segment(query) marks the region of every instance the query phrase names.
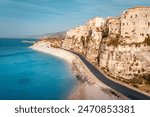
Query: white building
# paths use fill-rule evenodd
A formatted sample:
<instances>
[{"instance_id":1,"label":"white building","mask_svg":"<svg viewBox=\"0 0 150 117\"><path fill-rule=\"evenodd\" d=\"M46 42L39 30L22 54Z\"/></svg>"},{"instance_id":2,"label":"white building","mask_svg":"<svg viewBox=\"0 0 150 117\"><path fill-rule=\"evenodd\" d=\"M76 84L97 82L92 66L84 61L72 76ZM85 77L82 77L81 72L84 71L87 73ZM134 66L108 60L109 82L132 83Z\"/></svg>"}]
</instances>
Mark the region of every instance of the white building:
<instances>
[{"instance_id":1,"label":"white building","mask_svg":"<svg viewBox=\"0 0 150 117\"><path fill-rule=\"evenodd\" d=\"M148 35L150 35L150 7L137 7L129 9L125 11L124 11L121 17L121 36L124 38L129 38L130 41L128 42L143 42Z\"/></svg>"}]
</instances>

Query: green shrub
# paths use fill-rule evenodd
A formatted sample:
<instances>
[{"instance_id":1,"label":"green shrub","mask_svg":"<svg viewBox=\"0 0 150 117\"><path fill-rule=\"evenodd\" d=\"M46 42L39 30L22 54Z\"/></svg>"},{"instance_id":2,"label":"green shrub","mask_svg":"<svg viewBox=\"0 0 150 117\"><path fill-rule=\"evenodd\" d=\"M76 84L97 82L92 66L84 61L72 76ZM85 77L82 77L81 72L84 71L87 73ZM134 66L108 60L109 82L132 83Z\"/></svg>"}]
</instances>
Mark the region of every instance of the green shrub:
<instances>
[{"instance_id":1,"label":"green shrub","mask_svg":"<svg viewBox=\"0 0 150 117\"><path fill-rule=\"evenodd\" d=\"M146 82L146 83L150 84L150 74L146 74L144 75L143 76L143 77Z\"/></svg>"},{"instance_id":2,"label":"green shrub","mask_svg":"<svg viewBox=\"0 0 150 117\"><path fill-rule=\"evenodd\" d=\"M117 38L113 39L110 39L107 45L108 46L113 46L117 47L119 44L119 39Z\"/></svg>"},{"instance_id":3,"label":"green shrub","mask_svg":"<svg viewBox=\"0 0 150 117\"><path fill-rule=\"evenodd\" d=\"M143 79L141 78L132 78L134 79L130 79L130 83L133 85L142 85L143 83Z\"/></svg>"},{"instance_id":4,"label":"green shrub","mask_svg":"<svg viewBox=\"0 0 150 117\"><path fill-rule=\"evenodd\" d=\"M138 85L137 84L133 84L134 87L137 88L138 88Z\"/></svg>"},{"instance_id":5,"label":"green shrub","mask_svg":"<svg viewBox=\"0 0 150 117\"><path fill-rule=\"evenodd\" d=\"M147 36L144 41L143 43L149 46L150 46L150 37L148 33Z\"/></svg>"}]
</instances>

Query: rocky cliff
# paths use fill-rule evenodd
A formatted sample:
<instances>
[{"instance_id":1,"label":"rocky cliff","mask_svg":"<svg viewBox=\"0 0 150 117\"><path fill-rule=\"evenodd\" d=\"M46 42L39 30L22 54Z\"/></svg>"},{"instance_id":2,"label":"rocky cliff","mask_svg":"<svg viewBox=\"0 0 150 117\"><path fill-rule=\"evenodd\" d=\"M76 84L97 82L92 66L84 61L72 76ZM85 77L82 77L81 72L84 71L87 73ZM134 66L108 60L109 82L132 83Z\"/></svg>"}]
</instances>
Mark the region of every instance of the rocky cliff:
<instances>
[{"instance_id":1,"label":"rocky cliff","mask_svg":"<svg viewBox=\"0 0 150 117\"><path fill-rule=\"evenodd\" d=\"M150 92L150 7L135 7L124 11L120 17L109 17L105 19L97 17L88 21L85 25L77 27L68 31L65 38L52 38L41 40L43 41L39 43L46 45L48 47L56 47L74 51L80 53L96 66L100 70L102 70L112 78L134 86L146 91L146 92Z\"/></svg>"},{"instance_id":2,"label":"rocky cliff","mask_svg":"<svg viewBox=\"0 0 150 117\"><path fill-rule=\"evenodd\" d=\"M62 48L67 49L81 53L83 55L90 61L97 66L98 69L102 70L114 78L123 81L127 83L132 83L135 85L142 85L149 82L150 80L149 76L150 72L150 7L138 7L125 10L120 17L114 17L116 18L110 17L105 19L98 17L90 20L86 25L80 26L67 32L67 35L64 41L63 40Z\"/></svg>"}]
</instances>

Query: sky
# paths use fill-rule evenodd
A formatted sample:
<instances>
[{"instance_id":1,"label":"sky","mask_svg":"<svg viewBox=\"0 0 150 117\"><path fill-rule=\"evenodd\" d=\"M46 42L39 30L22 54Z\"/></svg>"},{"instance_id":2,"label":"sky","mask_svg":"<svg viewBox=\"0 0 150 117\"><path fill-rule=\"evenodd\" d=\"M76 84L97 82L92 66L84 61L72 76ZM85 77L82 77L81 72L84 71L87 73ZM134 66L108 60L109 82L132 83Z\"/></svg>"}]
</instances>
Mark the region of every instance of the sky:
<instances>
[{"instance_id":1,"label":"sky","mask_svg":"<svg viewBox=\"0 0 150 117\"><path fill-rule=\"evenodd\" d=\"M0 37L16 37L32 35L38 34L42 34L56 32L65 31L70 30L70 29L80 25L84 25L88 20L97 16L105 18L109 16L120 16L123 11L129 8L137 6L150 6L150 0L0 0Z\"/></svg>"}]
</instances>

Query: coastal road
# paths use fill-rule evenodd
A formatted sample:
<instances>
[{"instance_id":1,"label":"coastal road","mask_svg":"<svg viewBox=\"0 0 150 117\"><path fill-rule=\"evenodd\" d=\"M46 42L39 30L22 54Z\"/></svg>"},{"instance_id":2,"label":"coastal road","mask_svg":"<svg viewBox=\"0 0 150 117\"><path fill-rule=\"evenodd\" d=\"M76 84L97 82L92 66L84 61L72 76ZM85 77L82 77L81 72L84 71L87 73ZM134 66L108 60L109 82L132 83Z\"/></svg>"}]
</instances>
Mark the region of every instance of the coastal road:
<instances>
[{"instance_id":1,"label":"coastal road","mask_svg":"<svg viewBox=\"0 0 150 117\"><path fill-rule=\"evenodd\" d=\"M75 52L69 51L71 52L79 57L83 62L96 77L102 82L108 86L124 95L131 99L136 100L150 100L150 96L146 95L135 90L128 87L122 85L116 82L111 80L105 76L96 68L81 55Z\"/></svg>"}]
</instances>

